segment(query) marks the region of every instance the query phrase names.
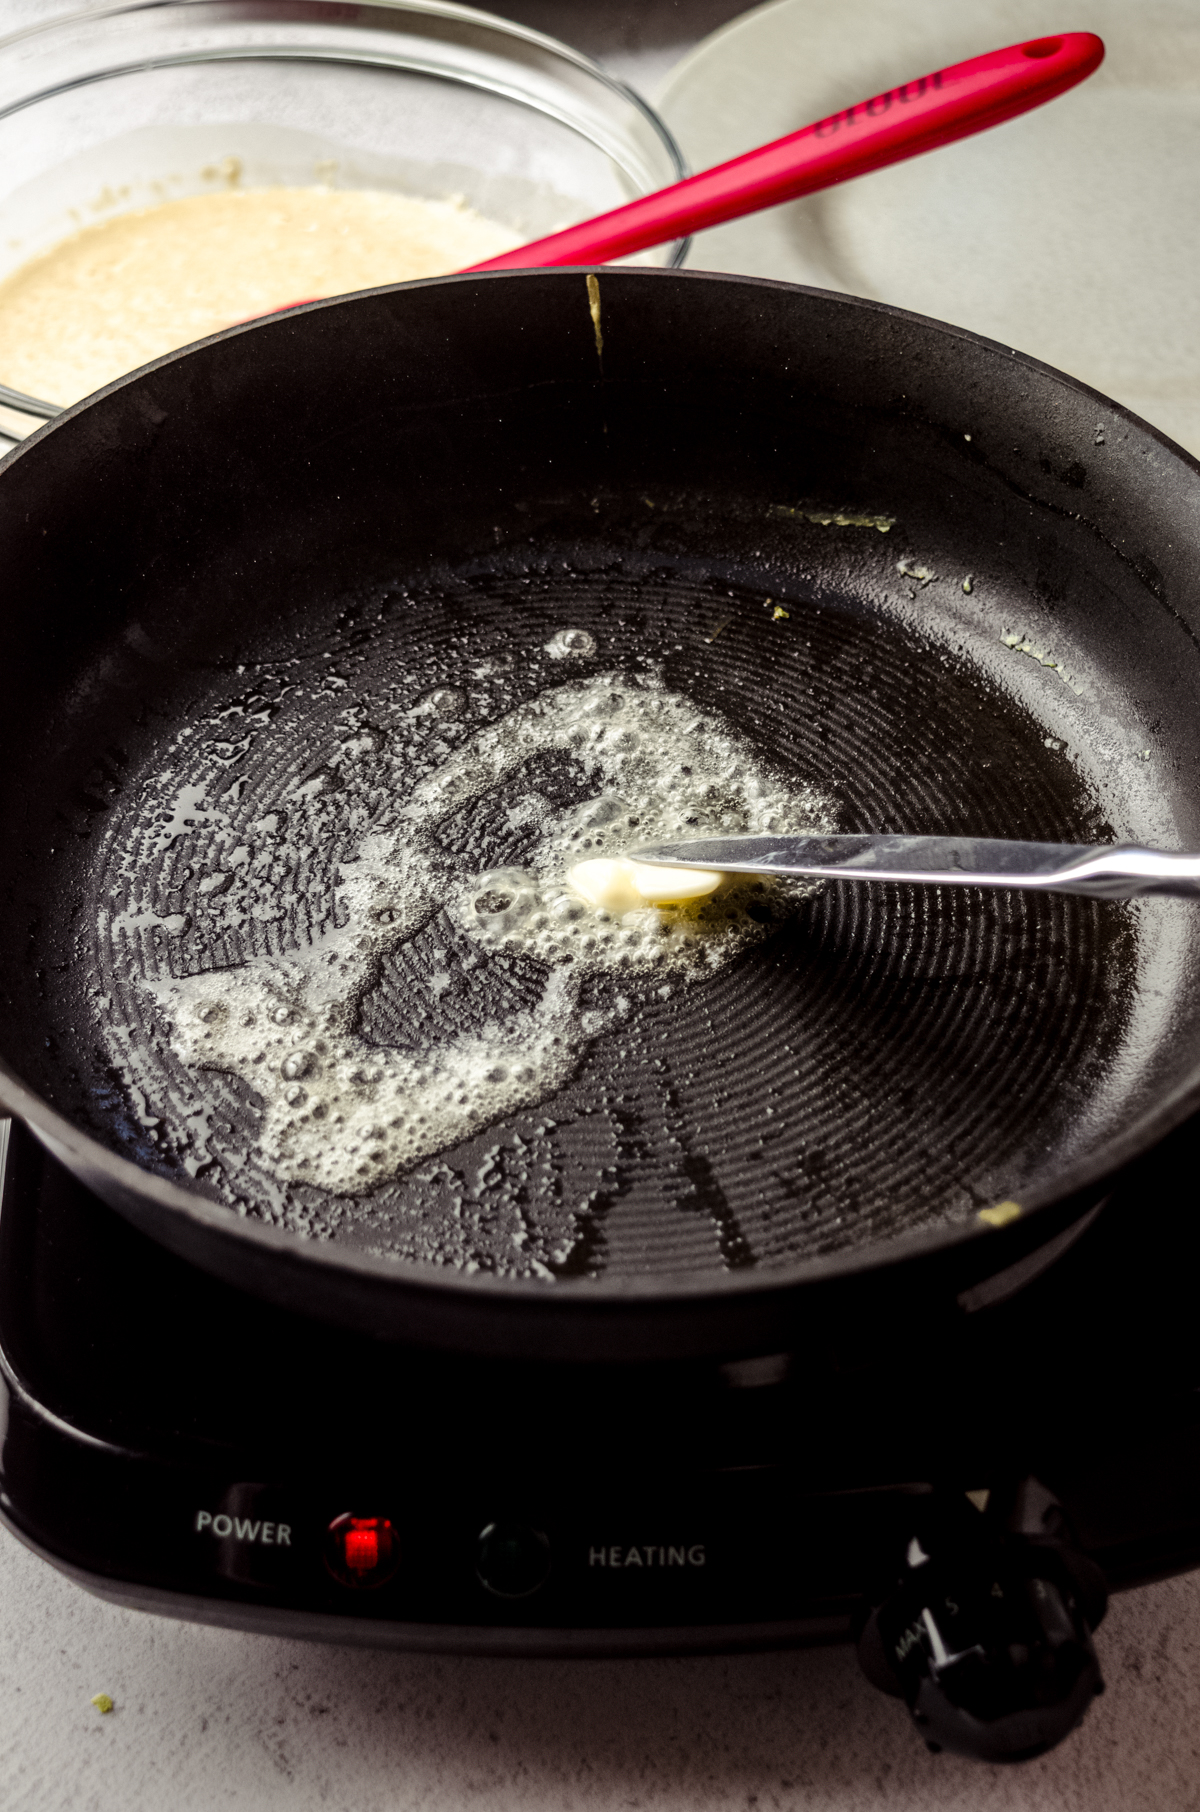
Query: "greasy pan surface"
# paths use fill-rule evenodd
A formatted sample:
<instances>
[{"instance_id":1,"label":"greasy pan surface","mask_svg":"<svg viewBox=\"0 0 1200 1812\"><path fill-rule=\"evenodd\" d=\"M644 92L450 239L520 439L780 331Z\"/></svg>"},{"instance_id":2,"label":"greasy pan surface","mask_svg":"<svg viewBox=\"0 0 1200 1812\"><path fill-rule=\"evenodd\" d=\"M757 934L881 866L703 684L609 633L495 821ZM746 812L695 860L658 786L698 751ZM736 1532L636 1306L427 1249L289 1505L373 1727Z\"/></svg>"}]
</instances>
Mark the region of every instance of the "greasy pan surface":
<instances>
[{"instance_id":1,"label":"greasy pan surface","mask_svg":"<svg viewBox=\"0 0 1200 1812\"><path fill-rule=\"evenodd\" d=\"M760 918L755 940L707 976L577 970L580 1033L551 1082L399 1170L387 1158L389 1100L446 1041L507 1020L536 1029L549 969L529 953L485 951L435 899L417 918L372 906L361 931L345 888L381 848L394 866L409 797L448 764L472 770L484 731L555 688L594 688L599 704L657 686L727 731L773 783L820 804L828 828L1200 846L1195 737L1200 476L1190 460L1111 404L1003 348L876 306L744 279L605 271L600 358L582 273L537 273L406 286L241 330L152 368L28 443L0 473L0 570L4 572L0 801L5 843L0 1055L34 1101L6 1090L90 1182L161 1238L242 1282L413 1337L599 1354L655 1349L648 1318L669 1298L667 1345L744 1347L769 1338L814 1277L877 1265L916 1233L968 1275L988 1265L977 1211L1013 1197L1029 1210L1075 1197L1161 1132L1194 1101L1200 1045L1199 918L1187 905L828 887ZM586 753L557 746L516 760L423 825L451 882L524 868L541 821L601 796L605 779ZM344 970L342 1070L373 1112L322 1126L309 1182L275 1161L281 1060L295 1071L289 1114L320 1105L322 1053L294 1049L297 1006L276 980L334 948L358 940ZM177 1032L198 1001L278 1019L263 1069L202 1066ZM355 1138L359 1168L325 1166L320 1142ZM703 1305L689 1336L678 1305Z\"/></svg>"}]
</instances>

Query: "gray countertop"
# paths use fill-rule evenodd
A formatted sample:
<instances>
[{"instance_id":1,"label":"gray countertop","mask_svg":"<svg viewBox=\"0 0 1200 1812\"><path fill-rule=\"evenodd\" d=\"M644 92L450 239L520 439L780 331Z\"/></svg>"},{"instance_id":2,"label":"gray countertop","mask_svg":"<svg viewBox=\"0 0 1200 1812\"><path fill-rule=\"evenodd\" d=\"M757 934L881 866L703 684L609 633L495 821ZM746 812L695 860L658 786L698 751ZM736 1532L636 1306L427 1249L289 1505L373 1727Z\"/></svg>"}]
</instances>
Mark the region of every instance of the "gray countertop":
<instances>
[{"instance_id":1,"label":"gray countertop","mask_svg":"<svg viewBox=\"0 0 1200 1812\"><path fill-rule=\"evenodd\" d=\"M291 1812L453 1812L476 1805L502 1812L611 1812L632 1807L667 1812L799 1812L932 1812L941 1807L983 1812L1188 1812L1200 1806L1200 1574L1160 1584L1115 1600L1098 1640L1109 1689L1081 1731L1051 1756L1016 1769L987 1768L924 1752L901 1709L868 1687L848 1649L712 1659L564 1663L416 1657L316 1646L191 1626L115 1608L90 1598L0 1532L0 1807L10 1812L158 1812L163 1808L288 1807ZM641 0L589 6L582 0L509 0L506 13L575 43L648 91L690 44L742 9L728 0ZM43 0L0 0L0 26L9 29L60 8ZM89 1701L102 1691L116 1708L103 1716Z\"/></svg>"},{"instance_id":2,"label":"gray countertop","mask_svg":"<svg viewBox=\"0 0 1200 1812\"><path fill-rule=\"evenodd\" d=\"M985 1767L923 1750L902 1709L867 1685L847 1648L729 1658L571 1663L415 1657L326 1647L189 1626L109 1606L86 1595L4 1536L0 1536L0 1802L5 1812L155 1812L284 1806L295 1812L592 1812L940 1812L1191 1812L1200 1805L1200 1574L1115 1599L1098 1639L1109 1689L1080 1732L1047 1758L1015 1768ZM116 1707L103 1716L88 1701L101 1691Z\"/></svg>"}]
</instances>

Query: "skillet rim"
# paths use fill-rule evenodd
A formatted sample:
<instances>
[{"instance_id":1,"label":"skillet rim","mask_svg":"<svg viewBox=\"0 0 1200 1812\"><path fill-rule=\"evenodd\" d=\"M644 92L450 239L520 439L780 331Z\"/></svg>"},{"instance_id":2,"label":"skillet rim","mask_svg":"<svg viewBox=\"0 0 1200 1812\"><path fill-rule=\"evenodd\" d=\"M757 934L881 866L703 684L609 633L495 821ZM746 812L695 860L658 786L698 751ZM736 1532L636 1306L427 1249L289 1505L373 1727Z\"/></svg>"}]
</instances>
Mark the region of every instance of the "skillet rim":
<instances>
[{"instance_id":1,"label":"skillet rim","mask_svg":"<svg viewBox=\"0 0 1200 1812\"><path fill-rule=\"evenodd\" d=\"M297 1235L242 1216L111 1151L27 1086L0 1053L0 1112L21 1120L87 1186L159 1242L253 1292L289 1298L287 1279L300 1283L306 1309L344 1323L345 1313L320 1309L310 1285L322 1275L401 1305L407 1300L458 1310L459 1337L439 1339L426 1328L419 1344L462 1347L465 1323L498 1317L500 1335L530 1305L543 1324L564 1319L543 1311L567 1309L583 1337L551 1340L541 1356L590 1359L599 1333L605 1357L635 1359L624 1326L650 1311L706 1310L720 1323L744 1322L747 1306L804 1307L823 1286L873 1282L885 1286L899 1274L912 1274L936 1259L963 1261L954 1289L989 1275L1037 1249L1096 1202L1107 1184L1200 1108L1200 1064L1154 1107L1026 1196L1019 1217L999 1229L975 1217L764 1270L728 1270L699 1281L694 1272L664 1272L645 1277L543 1280L470 1274L416 1259L399 1262ZM1098 405L1151 441L1200 480L1200 460L1131 410L1056 368L972 330L867 298L772 279L719 272L622 266L621 279L677 283L720 283L807 297L884 316L962 342ZM126 374L67 409L0 457L0 479L17 460L93 406L147 375L220 341L285 325L292 317L398 293L447 285L504 283L595 274L587 265L429 277L320 300L222 330ZM258 1284L248 1285L214 1257L218 1249L257 1256ZM729 1327L722 1351L761 1349L762 1340ZM464 1342L480 1351L509 1351L512 1340L479 1338ZM383 1318L401 1340L409 1333L399 1315ZM650 1347L682 1352L678 1340L650 1339ZM277 1289L262 1282L271 1268L278 1272Z\"/></svg>"}]
</instances>

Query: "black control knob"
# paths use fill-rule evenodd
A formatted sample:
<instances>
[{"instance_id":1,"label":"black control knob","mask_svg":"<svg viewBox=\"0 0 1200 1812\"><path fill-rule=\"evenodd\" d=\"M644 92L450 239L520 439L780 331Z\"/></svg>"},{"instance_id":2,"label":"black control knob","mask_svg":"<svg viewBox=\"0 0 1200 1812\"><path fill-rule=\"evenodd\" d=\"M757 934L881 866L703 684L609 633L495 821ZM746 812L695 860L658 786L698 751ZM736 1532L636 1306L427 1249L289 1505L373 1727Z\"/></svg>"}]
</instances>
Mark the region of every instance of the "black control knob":
<instances>
[{"instance_id":1,"label":"black control knob","mask_svg":"<svg viewBox=\"0 0 1200 1812\"><path fill-rule=\"evenodd\" d=\"M527 1524L507 1523L490 1523L480 1534L477 1551L476 1570L479 1580L490 1593L503 1598L524 1598L539 1590L548 1578L551 1568L550 1544L545 1534Z\"/></svg>"},{"instance_id":2,"label":"black control knob","mask_svg":"<svg viewBox=\"0 0 1200 1812\"><path fill-rule=\"evenodd\" d=\"M1103 1685L1091 1635L1107 1608L1107 1591L1101 1571L1074 1547L1062 1508L1038 1481L1029 1478L1006 1491L989 1493L984 1508L963 1493L933 1494L920 1505L890 1590L869 1607L863 1619L858 1651L866 1675L885 1691L904 1697L926 1745L990 1761L1018 1761L1045 1753L1074 1729Z\"/></svg>"}]
</instances>

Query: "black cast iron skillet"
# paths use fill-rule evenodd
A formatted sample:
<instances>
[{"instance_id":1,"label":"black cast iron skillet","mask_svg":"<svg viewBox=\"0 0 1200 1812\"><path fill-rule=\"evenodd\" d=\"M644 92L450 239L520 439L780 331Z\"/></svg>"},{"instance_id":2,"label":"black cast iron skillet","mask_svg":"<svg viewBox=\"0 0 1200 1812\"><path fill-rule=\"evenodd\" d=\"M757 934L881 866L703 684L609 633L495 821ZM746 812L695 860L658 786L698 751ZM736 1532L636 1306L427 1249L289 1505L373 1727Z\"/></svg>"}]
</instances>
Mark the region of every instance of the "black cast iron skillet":
<instances>
[{"instance_id":1,"label":"black cast iron skillet","mask_svg":"<svg viewBox=\"0 0 1200 1812\"><path fill-rule=\"evenodd\" d=\"M601 1360L772 1351L848 1315L887 1314L900 1329L928 1293L960 1289L1043 1244L1198 1101L1200 914L1186 904L825 888L730 968L664 998L642 989L621 1027L580 1043L572 1076L556 1094L360 1198L277 1184L255 1149L261 1102L245 1080L181 1063L145 977L224 971L319 940L339 923L339 868L395 816L418 760L570 675L543 650L561 628L587 631L595 671L646 674L722 716L780 774L823 787L843 828L1199 847L1200 471L1156 432L1069 378L960 330L845 297L722 276L605 270L600 353L582 271L508 274L402 285L233 330L110 388L39 433L1 467L3 1097L85 1182L158 1240L243 1287L382 1335L470 1351ZM537 964L472 967L438 916L378 959L352 1008L363 1049L429 1044L538 995ZM570 805L595 785L580 763L534 760L437 832L470 872L521 862L521 795ZM416 710L438 688L462 694L457 719ZM1015 1200L1023 1212L1000 1231L985 1210Z\"/></svg>"}]
</instances>

